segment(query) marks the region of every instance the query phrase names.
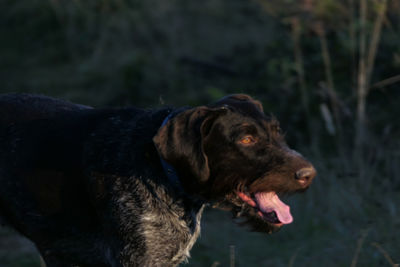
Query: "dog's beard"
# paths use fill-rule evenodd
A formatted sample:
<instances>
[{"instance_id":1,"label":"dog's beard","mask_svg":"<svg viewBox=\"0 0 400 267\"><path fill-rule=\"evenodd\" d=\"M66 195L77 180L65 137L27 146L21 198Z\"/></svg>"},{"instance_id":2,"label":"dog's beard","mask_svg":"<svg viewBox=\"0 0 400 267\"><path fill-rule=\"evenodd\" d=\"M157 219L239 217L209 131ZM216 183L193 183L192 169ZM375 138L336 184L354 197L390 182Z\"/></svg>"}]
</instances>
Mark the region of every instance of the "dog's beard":
<instances>
[{"instance_id":1,"label":"dog's beard","mask_svg":"<svg viewBox=\"0 0 400 267\"><path fill-rule=\"evenodd\" d=\"M248 227L251 231L268 233L269 234L278 231L282 225L273 224L267 221L260 216L258 211L254 208L245 204L240 207L234 207L232 210L232 214L234 218L235 222L242 226Z\"/></svg>"},{"instance_id":2,"label":"dog's beard","mask_svg":"<svg viewBox=\"0 0 400 267\"><path fill-rule=\"evenodd\" d=\"M258 209L247 204L243 202L234 194L226 198L222 201L214 203L213 208L221 209L223 210L230 211L235 222L240 226L246 227L251 231L267 233L269 234L277 231L281 228L282 224L277 224L271 223L264 219L259 213Z\"/></svg>"}]
</instances>

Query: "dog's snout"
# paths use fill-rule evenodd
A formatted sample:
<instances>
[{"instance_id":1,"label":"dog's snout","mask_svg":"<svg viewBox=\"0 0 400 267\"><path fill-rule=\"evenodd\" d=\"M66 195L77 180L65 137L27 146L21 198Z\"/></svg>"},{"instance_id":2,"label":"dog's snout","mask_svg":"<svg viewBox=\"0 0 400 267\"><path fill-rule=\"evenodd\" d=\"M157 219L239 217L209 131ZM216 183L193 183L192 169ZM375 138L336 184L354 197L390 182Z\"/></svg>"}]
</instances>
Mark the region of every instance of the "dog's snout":
<instances>
[{"instance_id":1,"label":"dog's snout","mask_svg":"<svg viewBox=\"0 0 400 267\"><path fill-rule=\"evenodd\" d=\"M316 171L314 167L306 167L301 169L295 173L295 177L298 182L304 186L305 186L309 185L316 175Z\"/></svg>"}]
</instances>

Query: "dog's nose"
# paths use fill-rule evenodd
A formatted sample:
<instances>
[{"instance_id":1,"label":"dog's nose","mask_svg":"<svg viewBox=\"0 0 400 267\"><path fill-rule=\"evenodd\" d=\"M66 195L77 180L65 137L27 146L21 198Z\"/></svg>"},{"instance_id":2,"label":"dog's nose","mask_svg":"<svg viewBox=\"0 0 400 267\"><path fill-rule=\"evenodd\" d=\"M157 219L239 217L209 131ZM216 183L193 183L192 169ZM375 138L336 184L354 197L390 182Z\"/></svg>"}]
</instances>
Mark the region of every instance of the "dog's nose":
<instances>
[{"instance_id":1,"label":"dog's nose","mask_svg":"<svg viewBox=\"0 0 400 267\"><path fill-rule=\"evenodd\" d=\"M307 168L303 168L296 172L295 177L298 182L302 185L304 186L308 186L316 175L316 171L314 167L305 167Z\"/></svg>"}]
</instances>

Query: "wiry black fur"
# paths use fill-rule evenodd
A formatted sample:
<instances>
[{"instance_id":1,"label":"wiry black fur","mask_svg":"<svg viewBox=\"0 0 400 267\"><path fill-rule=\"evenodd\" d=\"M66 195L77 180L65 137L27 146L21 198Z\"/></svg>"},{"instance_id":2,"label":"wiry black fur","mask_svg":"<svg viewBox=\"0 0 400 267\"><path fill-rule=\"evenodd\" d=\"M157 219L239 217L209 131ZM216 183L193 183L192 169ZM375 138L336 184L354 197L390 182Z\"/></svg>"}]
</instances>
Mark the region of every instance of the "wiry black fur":
<instances>
[{"instance_id":1,"label":"wiry black fur","mask_svg":"<svg viewBox=\"0 0 400 267\"><path fill-rule=\"evenodd\" d=\"M276 120L265 116L260 103L245 95L229 96L212 105L176 110L171 109L147 110L133 108L111 109L95 109L47 97L22 94L0 96L0 218L35 243L49 267L57 266L175 266L187 258L200 230L199 223L205 203L213 203L245 218L256 230L270 232L280 227L265 221L257 214L257 210L240 200L237 195L238 190L251 194L264 191L293 192L302 190L308 186L312 178L305 184L299 185L294 176L298 169L312 166L305 159L287 147L281 134ZM160 163L160 156L175 168L184 190L175 187L167 177ZM257 146L240 146L236 140L245 134L250 134L257 138ZM159 128L163 121L171 113L175 114L164 127Z\"/></svg>"}]
</instances>

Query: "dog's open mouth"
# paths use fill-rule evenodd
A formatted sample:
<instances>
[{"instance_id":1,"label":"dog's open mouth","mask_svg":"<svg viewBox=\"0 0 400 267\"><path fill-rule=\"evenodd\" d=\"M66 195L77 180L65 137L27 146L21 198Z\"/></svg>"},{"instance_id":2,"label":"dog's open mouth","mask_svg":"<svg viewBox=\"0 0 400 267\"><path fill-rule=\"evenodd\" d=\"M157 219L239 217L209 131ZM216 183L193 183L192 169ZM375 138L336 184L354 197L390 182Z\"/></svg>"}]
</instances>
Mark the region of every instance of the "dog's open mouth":
<instances>
[{"instance_id":1,"label":"dog's open mouth","mask_svg":"<svg viewBox=\"0 0 400 267\"><path fill-rule=\"evenodd\" d=\"M242 192L237 192L237 194L244 202L257 209L257 214L261 217L266 221L270 223L275 225L280 226L284 224L290 224L293 220L293 218L290 211L290 207L280 200L279 196L274 192L261 192L255 193L252 197Z\"/></svg>"}]
</instances>

